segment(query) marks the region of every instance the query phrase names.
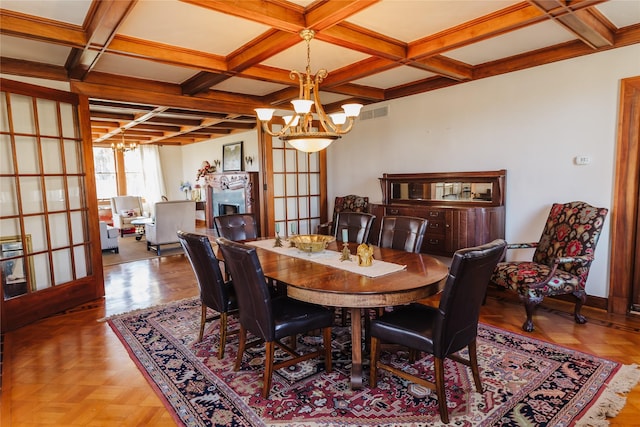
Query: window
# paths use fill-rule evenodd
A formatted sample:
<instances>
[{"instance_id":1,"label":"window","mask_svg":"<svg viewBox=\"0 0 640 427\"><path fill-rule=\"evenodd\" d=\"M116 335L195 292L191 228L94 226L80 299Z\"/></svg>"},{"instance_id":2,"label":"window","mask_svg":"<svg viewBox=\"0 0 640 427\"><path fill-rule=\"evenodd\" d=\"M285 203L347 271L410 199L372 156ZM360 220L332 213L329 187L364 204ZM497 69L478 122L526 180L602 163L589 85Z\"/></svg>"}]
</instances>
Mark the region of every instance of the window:
<instances>
[{"instance_id":1,"label":"window","mask_svg":"<svg viewBox=\"0 0 640 427\"><path fill-rule=\"evenodd\" d=\"M116 174L115 157L112 149L108 147L93 147L96 180L97 194L98 199L106 199L117 196L117 185Z\"/></svg>"},{"instance_id":2,"label":"window","mask_svg":"<svg viewBox=\"0 0 640 427\"><path fill-rule=\"evenodd\" d=\"M126 181L126 194L133 195L145 195L144 180L141 157L141 152L140 148L135 150L124 152L125 179Z\"/></svg>"}]
</instances>

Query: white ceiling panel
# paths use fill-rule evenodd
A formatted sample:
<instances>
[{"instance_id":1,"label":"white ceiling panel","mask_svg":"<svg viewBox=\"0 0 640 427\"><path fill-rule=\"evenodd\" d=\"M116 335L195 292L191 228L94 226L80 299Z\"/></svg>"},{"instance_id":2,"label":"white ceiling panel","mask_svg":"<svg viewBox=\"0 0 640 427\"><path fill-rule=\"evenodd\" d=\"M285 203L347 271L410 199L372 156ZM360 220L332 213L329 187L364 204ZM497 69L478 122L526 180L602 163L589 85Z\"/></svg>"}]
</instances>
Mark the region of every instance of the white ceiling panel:
<instances>
[{"instance_id":1,"label":"white ceiling panel","mask_svg":"<svg viewBox=\"0 0 640 427\"><path fill-rule=\"evenodd\" d=\"M407 43L422 38L427 34L433 34L462 23L485 15L519 2L515 0L462 0L454 1L432 0L382 0L348 19L348 22L358 25Z\"/></svg>"},{"instance_id":2,"label":"white ceiling panel","mask_svg":"<svg viewBox=\"0 0 640 427\"><path fill-rule=\"evenodd\" d=\"M355 80L352 82L357 84L384 89L398 86L409 83L413 81L425 79L436 75L430 72L413 67L405 66L401 66L371 76Z\"/></svg>"},{"instance_id":3,"label":"white ceiling panel","mask_svg":"<svg viewBox=\"0 0 640 427\"><path fill-rule=\"evenodd\" d=\"M625 27L631 25L640 21L640 0L611 0L611 1L598 5L597 9L601 11L617 28Z\"/></svg>"},{"instance_id":4,"label":"white ceiling panel","mask_svg":"<svg viewBox=\"0 0 640 427\"><path fill-rule=\"evenodd\" d=\"M93 71L97 71L119 75L123 75L123 70L126 70L125 75L133 77L169 83L180 84L197 73L197 70L173 66L151 61L111 54L105 54Z\"/></svg>"},{"instance_id":5,"label":"white ceiling panel","mask_svg":"<svg viewBox=\"0 0 640 427\"><path fill-rule=\"evenodd\" d=\"M369 56L356 51L331 44L316 39L312 39L310 43L311 52L310 57L311 61L311 71L314 75L319 69L325 69L329 71L341 68L362 60ZM307 47L305 42L301 38L301 41L293 47L273 56L261 64L287 70L297 70L303 73L305 71L307 58Z\"/></svg>"},{"instance_id":6,"label":"white ceiling panel","mask_svg":"<svg viewBox=\"0 0 640 427\"><path fill-rule=\"evenodd\" d=\"M266 31L269 27L246 20L223 14L200 7L195 7L186 3L173 1L144 0L138 2L133 10L119 28L118 32L136 38L152 40L157 42L215 54L225 56Z\"/></svg>"},{"instance_id":7,"label":"white ceiling panel","mask_svg":"<svg viewBox=\"0 0 640 427\"><path fill-rule=\"evenodd\" d=\"M13 37L12 36L0 35L0 54L4 57L51 64L60 66L64 66L71 49L67 47L59 45L53 45L42 42Z\"/></svg>"},{"instance_id":8,"label":"white ceiling panel","mask_svg":"<svg viewBox=\"0 0 640 427\"><path fill-rule=\"evenodd\" d=\"M475 65L481 64L502 58L527 52L542 48L550 45L562 43L576 39L576 37L563 27L553 22L544 22L539 24L534 25L500 36L489 39L467 46L446 52L446 56L468 64Z\"/></svg>"},{"instance_id":9,"label":"white ceiling panel","mask_svg":"<svg viewBox=\"0 0 640 427\"><path fill-rule=\"evenodd\" d=\"M88 0L1 0L0 7L5 9L58 21L74 24L79 26L83 25L85 17L93 1Z\"/></svg>"},{"instance_id":10,"label":"white ceiling panel","mask_svg":"<svg viewBox=\"0 0 640 427\"><path fill-rule=\"evenodd\" d=\"M279 84L268 82L245 78L235 77L231 77L223 82L212 87L212 89L230 92L240 93L250 95L263 96L273 92L281 90L287 87L287 86Z\"/></svg>"}]
</instances>

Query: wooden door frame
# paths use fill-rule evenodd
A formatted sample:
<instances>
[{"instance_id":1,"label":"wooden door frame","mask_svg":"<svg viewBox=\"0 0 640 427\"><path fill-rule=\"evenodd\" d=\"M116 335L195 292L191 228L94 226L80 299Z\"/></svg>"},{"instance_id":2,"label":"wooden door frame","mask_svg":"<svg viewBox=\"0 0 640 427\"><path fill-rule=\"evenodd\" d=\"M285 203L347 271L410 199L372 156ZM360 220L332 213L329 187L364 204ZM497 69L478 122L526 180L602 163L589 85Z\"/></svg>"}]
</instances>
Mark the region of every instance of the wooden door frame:
<instances>
[{"instance_id":1,"label":"wooden door frame","mask_svg":"<svg viewBox=\"0 0 640 427\"><path fill-rule=\"evenodd\" d=\"M616 152L616 169L614 191L614 199L612 209L612 226L608 312L622 314L628 313L631 304L634 273L631 266L639 264L634 261L640 254L636 253L636 241L640 232L637 228L640 207L638 199L640 180L640 76L621 80L619 117L617 130L618 136Z\"/></svg>"}]
</instances>

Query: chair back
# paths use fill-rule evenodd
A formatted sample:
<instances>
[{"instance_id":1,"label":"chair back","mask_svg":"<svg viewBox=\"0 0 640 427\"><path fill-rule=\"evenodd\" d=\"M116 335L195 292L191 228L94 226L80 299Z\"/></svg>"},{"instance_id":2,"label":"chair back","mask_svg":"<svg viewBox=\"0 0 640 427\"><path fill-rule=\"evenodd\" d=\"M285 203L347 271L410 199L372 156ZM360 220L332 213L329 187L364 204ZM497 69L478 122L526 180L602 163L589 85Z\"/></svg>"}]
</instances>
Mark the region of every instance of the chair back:
<instances>
[{"instance_id":1,"label":"chair back","mask_svg":"<svg viewBox=\"0 0 640 427\"><path fill-rule=\"evenodd\" d=\"M366 212L368 208L368 202L370 198L356 195L348 195L346 196L339 196L335 198L333 216L332 220L335 225L336 223L338 213L343 212Z\"/></svg>"},{"instance_id":2,"label":"chair back","mask_svg":"<svg viewBox=\"0 0 640 427\"><path fill-rule=\"evenodd\" d=\"M216 230L219 236L234 241L241 241L255 239L258 237L258 233L256 220L254 214L229 214L214 217L214 222Z\"/></svg>"},{"instance_id":3,"label":"chair back","mask_svg":"<svg viewBox=\"0 0 640 427\"><path fill-rule=\"evenodd\" d=\"M229 304L230 296L220 268L219 262L214 253L208 237L200 234L178 231L177 234L179 241L183 248L192 267L195 274L200 292L200 298L203 304L214 309L220 313L226 312Z\"/></svg>"},{"instance_id":4,"label":"chair back","mask_svg":"<svg viewBox=\"0 0 640 427\"><path fill-rule=\"evenodd\" d=\"M419 253L422 245L427 226L428 220L423 218L406 216L383 216L381 223L378 244L381 247L402 250L409 252Z\"/></svg>"},{"instance_id":5,"label":"chair back","mask_svg":"<svg viewBox=\"0 0 640 427\"><path fill-rule=\"evenodd\" d=\"M534 253L533 261L540 264L553 265L554 259L569 256L576 256L593 255L608 211L608 209L595 207L583 202L576 201L563 204L553 204L548 217L540 240ZM562 263L557 267L580 278L580 282L584 287L588 275L591 262L582 263Z\"/></svg>"},{"instance_id":6,"label":"chair back","mask_svg":"<svg viewBox=\"0 0 640 427\"><path fill-rule=\"evenodd\" d=\"M375 217L373 214L357 212L340 212L337 217L337 221L335 227L334 236L338 239L342 239L342 230L347 228L348 232L349 242L354 242L359 244L364 243L368 243L370 231Z\"/></svg>"},{"instance_id":7,"label":"chair back","mask_svg":"<svg viewBox=\"0 0 640 427\"><path fill-rule=\"evenodd\" d=\"M483 301L489 281L496 265L503 257L506 250L506 242L501 239L497 239L492 242L481 246L462 249L455 252L453 256L449 274L440 300L438 317L434 333L434 356L443 358L465 347L476 338L480 307Z\"/></svg>"},{"instance_id":8,"label":"chair back","mask_svg":"<svg viewBox=\"0 0 640 427\"><path fill-rule=\"evenodd\" d=\"M238 301L240 323L247 330L257 337L267 341L275 341L275 328L274 318L271 308L271 297L261 265L254 247L235 242L225 238L218 238L216 241L224 257L225 264L233 278L234 287Z\"/></svg>"}]
</instances>

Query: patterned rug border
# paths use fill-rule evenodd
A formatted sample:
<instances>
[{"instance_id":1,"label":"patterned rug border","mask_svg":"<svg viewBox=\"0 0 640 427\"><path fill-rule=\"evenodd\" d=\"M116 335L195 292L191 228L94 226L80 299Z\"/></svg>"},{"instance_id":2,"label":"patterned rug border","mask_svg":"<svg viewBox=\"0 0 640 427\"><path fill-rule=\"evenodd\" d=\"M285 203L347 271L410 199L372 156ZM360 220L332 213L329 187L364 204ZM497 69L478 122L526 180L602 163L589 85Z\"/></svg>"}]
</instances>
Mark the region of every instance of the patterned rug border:
<instances>
[{"instance_id":1,"label":"patterned rug border","mask_svg":"<svg viewBox=\"0 0 640 427\"><path fill-rule=\"evenodd\" d=\"M552 348L557 348L568 353L579 354L615 364L613 368L597 393L573 419L575 426L593 426L597 427L610 425L608 419L616 416L626 403L626 395L640 380L640 367L636 364L626 365L594 355L545 341L538 338L532 338L495 326L482 323L482 327L490 331L494 330L507 336L523 337L527 339L539 342ZM177 424L185 426L190 425L200 425L187 422L180 416L180 407L176 408L167 398L165 394L149 373L143 363L116 324L117 321L144 313L176 308L182 305L195 303L199 297L191 297L171 302L112 315L98 321L107 321L111 328L122 343L131 358L153 389L163 402ZM256 416L248 404L237 398L234 404L243 409L242 414L251 425L267 425L259 418L248 417L252 415ZM210 370L207 366L191 354L182 353L184 357L188 358L202 369ZM237 396L236 392L230 387L223 383L227 396L233 395ZM176 340L175 344L185 348L185 350L190 351L186 346ZM294 423L287 425L306 426L313 424ZM474 397L479 393L471 393ZM340 421L339 425L346 425ZM412 422L412 426L418 425Z\"/></svg>"}]
</instances>

